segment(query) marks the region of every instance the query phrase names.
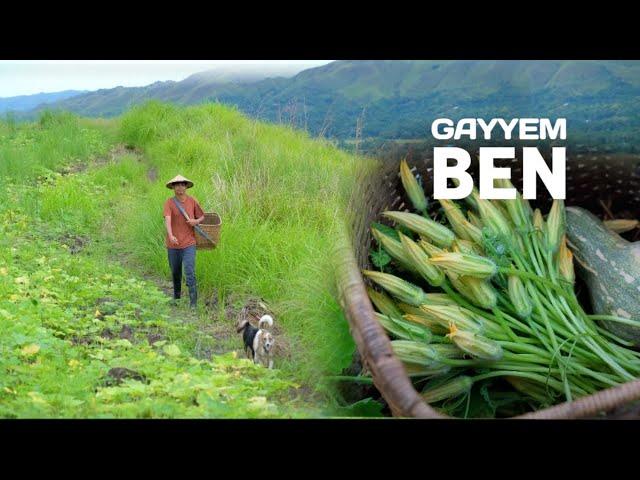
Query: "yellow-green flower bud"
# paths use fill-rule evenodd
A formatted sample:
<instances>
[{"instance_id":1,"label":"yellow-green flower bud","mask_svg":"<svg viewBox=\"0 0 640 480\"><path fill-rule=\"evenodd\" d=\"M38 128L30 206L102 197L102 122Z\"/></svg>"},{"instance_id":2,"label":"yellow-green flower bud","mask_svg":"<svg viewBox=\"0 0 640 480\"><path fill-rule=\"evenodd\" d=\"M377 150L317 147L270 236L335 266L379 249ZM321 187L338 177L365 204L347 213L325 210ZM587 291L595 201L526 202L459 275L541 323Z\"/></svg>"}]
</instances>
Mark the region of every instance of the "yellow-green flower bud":
<instances>
[{"instance_id":1,"label":"yellow-green flower bud","mask_svg":"<svg viewBox=\"0 0 640 480\"><path fill-rule=\"evenodd\" d=\"M465 240L473 240L469 229L473 229L473 225L466 219L460 208L453 202L451 200L441 199L439 201L450 224L456 234L459 237Z\"/></svg>"},{"instance_id":2,"label":"yellow-green flower bud","mask_svg":"<svg viewBox=\"0 0 640 480\"><path fill-rule=\"evenodd\" d=\"M545 226L545 223L542 215L540 209L536 208L534 211L533 218L533 222L534 228L543 235L546 229Z\"/></svg>"},{"instance_id":3,"label":"yellow-green flower bud","mask_svg":"<svg viewBox=\"0 0 640 480\"><path fill-rule=\"evenodd\" d=\"M540 209L536 208L534 212L532 220L534 231L534 236L541 244L545 244L546 230L546 226Z\"/></svg>"},{"instance_id":4,"label":"yellow-green flower bud","mask_svg":"<svg viewBox=\"0 0 640 480\"><path fill-rule=\"evenodd\" d=\"M493 276L497 271L497 265L490 259L480 255L463 253L449 252L430 257L431 263L444 269L460 275L470 276L480 278L487 278Z\"/></svg>"},{"instance_id":5,"label":"yellow-green flower bud","mask_svg":"<svg viewBox=\"0 0 640 480\"><path fill-rule=\"evenodd\" d=\"M468 254L475 255L482 255L483 253L480 247L474 242L460 239L456 239L452 245L451 250L452 252Z\"/></svg>"},{"instance_id":6,"label":"yellow-green flower bud","mask_svg":"<svg viewBox=\"0 0 640 480\"><path fill-rule=\"evenodd\" d=\"M424 191L411 171L407 164L406 160L402 160L400 166L400 176L404 189L413 205L415 209L423 213L426 213L428 204Z\"/></svg>"},{"instance_id":7,"label":"yellow-green flower bud","mask_svg":"<svg viewBox=\"0 0 640 480\"><path fill-rule=\"evenodd\" d=\"M460 329L453 323L450 326L450 331L447 337L451 339L455 344L459 348L470 355L479 359L495 361L500 360L503 355L503 350L500 344L481 335L468 331Z\"/></svg>"},{"instance_id":8,"label":"yellow-green flower bud","mask_svg":"<svg viewBox=\"0 0 640 480\"><path fill-rule=\"evenodd\" d=\"M446 293L426 293L427 301L424 303L427 305L447 305L458 306L457 302L453 299ZM398 307L404 314L427 315L423 312L417 307L409 305L405 303L399 303Z\"/></svg>"},{"instance_id":9,"label":"yellow-green flower bud","mask_svg":"<svg viewBox=\"0 0 640 480\"><path fill-rule=\"evenodd\" d=\"M432 366L438 364L441 358L433 346L426 343L406 340L393 340L391 343L392 349L395 355L403 362L419 365Z\"/></svg>"},{"instance_id":10,"label":"yellow-green flower bud","mask_svg":"<svg viewBox=\"0 0 640 480\"><path fill-rule=\"evenodd\" d=\"M473 313L462 307L450 305L428 305L424 304L419 307L423 312L439 323L440 326L447 329L452 323L465 330L476 332L482 331L483 327L477 320Z\"/></svg>"},{"instance_id":11,"label":"yellow-green flower bud","mask_svg":"<svg viewBox=\"0 0 640 480\"><path fill-rule=\"evenodd\" d=\"M426 293L421 288L393 275L375 271L364 270L363 274L383 288L393 296L399 300L410 305L419 306L427 301Z\"/></svg>"},{"instance_id":12,"label":"yellow-green flower bud","mask_svg":"<svg viewBox=\"0 0 640 480\"><path fill-rule=\"evenodd\" d=\"M553 202L552 207L548 216L547 221L546 239L547 247L554 254L559 248L561 239L565 232L566 221L565 216L564 201L555 199Z\"/></svg>"},{"instance_id":13,"label":"yellow-green flower bud","mask_svg":"<svg viewBox=\"0 0 640 480\"><path fill-rule=\"evenodd\" d=\"M433 348L441 358L461 358L464 356L464 352L458 348L455 344L440 343L436 344L431 345Z\"/></svg>"},{"instance_id":14,"label":"yellow-green flower bud","mask_svg":"<svg viewBox=\"0 0 640 480\"><path fill-rule=\"evenodd\" d=\"M516 199L508 199L502 200L502 204L505 208L514 225L519 228L526 228L530 226L531 216L531 208L528 201L524 199L520 193L516 190ZM495 182L498 188L515 188L509 179L496 179Z\"/></svg>"},{"instance_id":15,"label":"yellow-green flower bud","mask_svg":"<svg viewBox=\"0 0 640 480\"><path fill-rule=\"evenodd\" d=\"M559 273L562 279L574 284L575 280L575 274L573 262L573 255L567 245L566 236L567 235L563 235L558 252L558 259Z\"/></svg>"},{"instance_id":16,"label":"yellow-green flower bud","mask_svg":"<svg viewBox=\"0 0 640 480\"><path fill-rule=\"evenodd\" d=\"M515 275L510 275L508 278L508 292L509 298L515 309L517 315L523 318L527 318L531 315L533 306L531 301L526 291L526 289L521 279Z\"/></svg>"},{"instance_id":17,"label":"yellow-green flower bud","mask_svg":"<svg viewBox=\"0 0 640 480\"><path fill-rule=\"evenodd\" d=\"M429 257L440 254L441 253L446 252L446 250L440 248L421 238L421 239L418 243L421 248L426 252Z\"/></svg>"},{"instance_id":18,"label":"yellow-green flower bud","mask_svg":"<svg viewBox=\"0 0 640 480\"><path fill-rule=\"evenodd\" d=\"M457 303L452 298L448 294L444 293L427 293L427 304L436 305L453 305Z\"/></svg>"},{"instance_id":19,"label":"yellow-green flower bud","mask_svg":"<svg viewBox=\"0 0 640 480\"><path fill-rule=\"evenodd\" d=\"M433 286L439 286L443 283L445 276L443 272L437 267L432 264L429 257L421 247L408 237L400 233L401 244L404 249L406 254L416 271Z\"/></svg>"},{"instance_id":20,"label":"yellow-green flower bud","mask_svg":"<svg viewBox=\"0 0 640 480\"><path fill-rule=\"evenodd\" d=\"M447 399L456 397L469 392L473 384L472 378L468 376L459 376L438 386L425 389L421 394L424 400L428 403L432 403Z\"/></svg>"},{"instance_id":21,"label":"yellow-green flower bud","mask_svg":"<svg viewBox=\"0 0 640 480\"><path fill-rule=\"evenodd\" d=\"M428 328L419 324L406 321L400 318L393 318L376 312L376 317L386 331L388 332L393 336L400 339L418 341L429 343L432 338L432 333Z\"/></svg>"},{"instance_id":22,"label":"yellow-green flower bud","mask_svg":"<svg viewBox=\"0 0 640 480\"><path fill-rule=\"evenodd\" d=\"M406 313L402 318L410 322L425 326L434 334L439 335L445 334L448 330L444 327L437 321L423 312L420 311L419 313Z\"/></svg>"},{"instance_id":23,"label":"yellow-green flower bud","mask_svg":"<svg viewBox=\"0 0 640 480\"><path fill-rule=\"evenodd\" d=\"M483 227L482 221L481 220L473 211L469 210L468 209L467 214L469 222L473 225L479 230L481 231Z\"/></svg>"},{"instance_id":24,"label":"yellow-green flower bud","mask_svg":"<svg viewBox=\"0 0 640 480\"><path fill-rule=\"evenodd\" d=\"M494 235L499 236L507 236L511 229L508 221L498 207L488 200L484 199L478 199L477 203L480 216L484 225L491 230Z\"/></svg>"},{"instance_id":25,"label":"yellow-green flower bud","mask_svg":"<svg viewBox=\"0 0 640 480\"><path fill-rule=\"evenodd\" d=\"M393 220L397 223L404 226L410 230L419 234L429 239L436 245L440 247L449 247L455 238L455 234L445 226L438 223L431 219L415 214L407 212L389 211L383 213L384 216Z\"/></svg>"},{"instance_id":26,"label":"yellow-green flower bud","mask_svg":"<svg viewBox=\"0 0 640 480\"><path fill-rule=\"evenodd\" d=\"M470 222L465 223L465 228L471 241L475 242L479 246L483 245L483 236L482 229L474 225Z\"/></svg>"},{"instance_id":27,"label":"yellow-green flower bud","mask_svg":"<svg viewBox=\"0 0 640 480\"><path fill-rule=\"evenodd\" d=\"M368 295L372 302L378 310L378 311L387 316L400 318L403 314L402 312L391 298L383 292L379 292L368 286L366 287Z\"/></svg>"},{"instance_id":28,"label":"yellow-green flower bud","mask_svg":"<svg viewBox=\"0 0 640 480\"><path fill-rule=\"evenodd\" d=\"M450 272L446 273L453 285L460 293L477 306L487 309L491 309L495 307L497 303L497 293L491 284L487 281L483 279L469 276L463 276Z\"/></svg>"},{"instance_id":29,"label":"yellow-green flower bud","mask_svg":"<svg viewBox=\"0 0 640 480\"><path fill-rule=\"evenodd\" d=\"M467 220L461 210L452 200L440 199L439 201L443 208L451 226L458 237L462 239L477 242L481 241L482 235L481 230L476 227Z\"/></svg>"},{"instance_id":30,"label":"yellow-green flower bud","mask_svg":"<svg viewBox=\"0 0 640 480\"><path fill-rule=\"evenodd\" d=\"M437 364L430 366L417 365L409 363L404 363L404 366L409 377L423 377L425 378L438 377L447 373L451 370L450 366L442 364L441 365Z\"/></svg>"},{"instance_id":31,"label":"yellow-green flower bud","mask_svg":"<svg viewBox=\"0 0 640 480\"><path fill-rule=\"evenodd\" d=\"M374 237L380 245L382 245L386 252L404 268L415 273L416 270L411 260L400 242L372 227L371 230Z\"/></svg>"},{"instance_id":32,"label":"yellow-green flower bud","mask_svg":"<svg viewBox=\"0 0 640 480\"><path fill-rule=\"evenodd\" d=\"M398 307L403 313L403 317L405 313L406 314L421 315L423 314L419 307L400 302L399 304L398 302Z\"/></svg>"},{"instance_id":33,"label":"yellow-green flower bud","mask_svg":"<svg viewBox=\"0 0 640 480\"><path fill-rule=\"evenodd\" d=\"M550 400L549 392L545 385L532 380L514 376L505 376L504 379L510 383L515 389L526 395L530 396L544 404L549 404Z\"/></svg>"}]
</instances>

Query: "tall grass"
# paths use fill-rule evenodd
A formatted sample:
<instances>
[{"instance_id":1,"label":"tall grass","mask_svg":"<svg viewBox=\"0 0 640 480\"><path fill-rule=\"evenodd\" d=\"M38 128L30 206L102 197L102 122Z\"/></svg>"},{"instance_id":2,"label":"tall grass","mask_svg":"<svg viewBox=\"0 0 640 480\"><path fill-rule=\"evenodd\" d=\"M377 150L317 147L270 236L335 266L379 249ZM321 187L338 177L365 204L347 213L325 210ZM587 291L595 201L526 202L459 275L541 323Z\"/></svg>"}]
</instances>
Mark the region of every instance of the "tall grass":
<instances>
[{"instance_id":1,"label":"tall grass","mask_svg":"<svg viewBox=\"0 0 640 480\"><path fill-rule=\"evenodd\" d=\"M0 177L10 178L17 182L28 180L82 159L86 159L106 153L113 137L113 128L94 129L96 122L83 120L69 113L52 114L46 111L40 118L38 122L23 124L18 127L10 120L0 121Z\"/></svg>"},{"instance_id":2,"label":"tall grass","mask_svg":"<svg viewBox=\"0 0 640 480\"><path fill-rule=\"evenodd\" d=\"M143 149L150 166L156 170L158 179L154 184L141 177L135 184L142 192L133 208L123 206L119 236L126 239L140 260L160 273L168 275L162 216L162 203L173 194L163 183L179 173L194 181L196 186L187 192L196 198L206 211L217 211L223 219L221 243L215 251L200 251L197 256L197 273L201 291L239 299L248 296L259 296L271 305L291 340L293 356L288 368L302 378L318 380L324 374L339 371L349 364L354 346L346 322L336 301L335 283L330 258L335 237L344 224L348 199L358 173L368 162L338 150L326 142L311 139L305 133L249 120L233 109L217 105L182 108L156 103L150 103L126 113L121 121L121 135L125 142Z\"/></svg>"}]
</instances>

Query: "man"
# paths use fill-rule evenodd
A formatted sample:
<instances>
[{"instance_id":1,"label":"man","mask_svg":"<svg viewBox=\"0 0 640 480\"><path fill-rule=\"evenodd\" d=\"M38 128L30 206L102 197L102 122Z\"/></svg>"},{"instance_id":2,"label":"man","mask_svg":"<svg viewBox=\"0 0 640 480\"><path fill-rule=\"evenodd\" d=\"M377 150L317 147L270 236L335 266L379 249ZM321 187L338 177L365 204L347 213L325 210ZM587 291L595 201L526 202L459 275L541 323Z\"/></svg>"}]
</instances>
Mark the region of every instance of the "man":
<instances>
[{"instance_id":1,"label":"man","mask_svg":"<svg viewBox=\"0 0 640 480\"><path fill-rule=\"evenodd\" d=\"M166 200L163 211L167 233L166 242L169 263L172 273L174 292L174 303L181 297L182 275L183 264L186 277L186 283L189 290L190 308L196 308L197 300L197 288L195 274L196 241L194 227L204 221L204 213L196 199L186 194L186 189L194 186L193 182L182 176L178 175L166 184L167 188L174 190L175 196ZM180 206L189 219L180 211Z\"/></svg>"}]
</instances>

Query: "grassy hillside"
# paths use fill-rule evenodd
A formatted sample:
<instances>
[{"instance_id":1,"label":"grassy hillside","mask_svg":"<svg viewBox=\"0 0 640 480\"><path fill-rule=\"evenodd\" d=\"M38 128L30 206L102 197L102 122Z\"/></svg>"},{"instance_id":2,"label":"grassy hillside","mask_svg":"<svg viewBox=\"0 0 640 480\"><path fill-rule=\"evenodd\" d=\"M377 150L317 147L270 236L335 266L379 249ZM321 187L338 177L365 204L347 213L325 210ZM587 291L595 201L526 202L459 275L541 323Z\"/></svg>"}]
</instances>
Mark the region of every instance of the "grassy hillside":
<instances>
[{"instance_id":1,"label":"grassy hillside","mask_svg":"<svg viewBox=\"0 0 640 480\"><path fill-rule=\"evenodd\" d=\"M254 122L231 109L210 105L186 109L151 103L130 112L118 121L88 121L68 115L47 115L38 123L20 126L0 122L0 226L2 230L0 282L0 406L0 416L302 416L333 412L322 378L349 365L354 346L336 299L329 253L334 235L343 224L346 204L357 169L370 165L296 131ZM158 285L169 280L162 217L162 202L172 194L163 183L178 172L197 182L189 192L208 210L220 212L224 221L220 248L197 253L197 270L201 300L211 300L215 304L191 317L183 306L172 310ZM261 298L275 314L278 338L287 353L276 360L277 370L269 372L233 355L240 347L237 333L218 339L212 332L233 332L234 315L246 302ZM124 141L136 152L114 154L114 145Z\"/></svg>"}]
</instances>

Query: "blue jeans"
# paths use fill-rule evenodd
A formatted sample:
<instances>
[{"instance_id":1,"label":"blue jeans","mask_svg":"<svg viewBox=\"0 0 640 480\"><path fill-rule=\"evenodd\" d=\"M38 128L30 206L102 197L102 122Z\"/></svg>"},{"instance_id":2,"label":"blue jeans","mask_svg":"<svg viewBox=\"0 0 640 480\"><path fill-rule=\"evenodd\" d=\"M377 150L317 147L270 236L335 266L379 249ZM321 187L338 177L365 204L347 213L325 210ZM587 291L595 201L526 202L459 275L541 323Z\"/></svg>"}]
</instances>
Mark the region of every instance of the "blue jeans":
<instances>
[{"instance_id":1,"label":"blue jeans","mask_svg":"<svg viewBox=\"0 0 640 480\"><path fill-rule=\"evenodd\" d=\"M191 246L183 249L176 249L168 248L168 258L172 273L174 292L174 298L178 300L181 296L182 276L182 270L183 264L186 277L186 282L189 292L190 302L191 306L196 306L197 300L197 289L195 273L195 263L196 245Z\"/></svg>"}]
</instances>

